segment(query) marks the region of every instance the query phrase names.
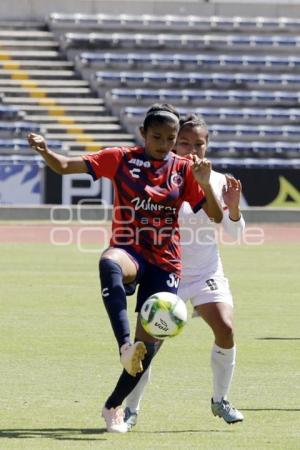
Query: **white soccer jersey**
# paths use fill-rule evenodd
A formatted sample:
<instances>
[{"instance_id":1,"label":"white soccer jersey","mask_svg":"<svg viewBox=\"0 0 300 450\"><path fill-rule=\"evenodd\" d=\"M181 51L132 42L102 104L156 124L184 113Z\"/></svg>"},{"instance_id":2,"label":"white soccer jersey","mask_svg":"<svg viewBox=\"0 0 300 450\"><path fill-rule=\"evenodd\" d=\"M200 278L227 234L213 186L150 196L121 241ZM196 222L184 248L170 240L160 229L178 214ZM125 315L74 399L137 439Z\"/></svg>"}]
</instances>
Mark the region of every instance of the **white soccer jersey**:
<instances>
[{"instance_id":1,"label":"white soccer jersey","mask_svg":"<svg viewBox=\"0 0 300 450\"><path fill-rule=\"evenodd\" d=\"M243 232L245 225L243 217L238 221L232 221L229 217L228 209L225 208L222 193L223 186L226 185L226 177L218 172L212 171L211 176L211 184L217 198L224 209L224 216L221 224L217 225L210 221L205 212L201 210L194 214L189 204L184 202L180 210L179 218L180 222L182 257L183 268L181 286L185 284L185 281L195 277L199 279L207 279L212 273L223 277L223 270L218 247L221 226L231 237L235 239Z\"/></svg>"}]
</instances>

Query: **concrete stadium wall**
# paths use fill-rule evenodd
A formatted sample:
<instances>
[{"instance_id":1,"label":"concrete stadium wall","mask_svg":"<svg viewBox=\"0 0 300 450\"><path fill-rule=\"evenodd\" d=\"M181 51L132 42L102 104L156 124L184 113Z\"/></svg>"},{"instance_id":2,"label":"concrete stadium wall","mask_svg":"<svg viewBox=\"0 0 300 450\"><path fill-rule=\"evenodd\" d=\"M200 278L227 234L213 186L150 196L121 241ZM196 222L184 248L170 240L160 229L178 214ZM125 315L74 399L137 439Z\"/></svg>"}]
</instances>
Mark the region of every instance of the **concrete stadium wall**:
<instances>
[{"instance_id":1,"label":"concrete stadium wall","mask_svg":"<svg viewBox=\"0 0 300 450\"><path fill-rule=\"evenodd\" d=\"M105 221L111 219L111 209L105 211L99 207L91 206L78 207L78 206L47 205L35 206L20 206L0 205L0 221L58 221L82 221L95 221L99 222L101 220ZM253 207L243 209L243 214L247 223L300 223L300 209L285 208L279 209L276 208Z\"/></svg>"},{"instance_id":2,"label":"concrete stadium wall","mask_svg":"<svg viewBox=\"0 0 300 450\"><path fill-rule=\"evenodd\" d=\"M0 21L11 20L44 20L47 15L52 12L59 12L72 13L79 12L88 14L105 13L118 14L122 13L135 14L152 14L159 15L163 14L184 15L193 14L202 16L217 15L230 16L234 15L247 16L262 16L277 17L281 16L290 17L300 17L300 0L261 0L246 1L240 0L233 0L229 1L223 0L132 0L49 0L0 0Z\"/></svg>"}]
</instances>

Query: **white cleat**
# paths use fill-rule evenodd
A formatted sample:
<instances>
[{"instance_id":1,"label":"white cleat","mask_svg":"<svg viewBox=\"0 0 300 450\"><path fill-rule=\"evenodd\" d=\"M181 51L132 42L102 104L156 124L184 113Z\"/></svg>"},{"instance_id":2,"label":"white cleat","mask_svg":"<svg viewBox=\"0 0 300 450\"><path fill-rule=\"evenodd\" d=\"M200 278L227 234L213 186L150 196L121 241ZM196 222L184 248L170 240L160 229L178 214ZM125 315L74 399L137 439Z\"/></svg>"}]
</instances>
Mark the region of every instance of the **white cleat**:
<instances>
[{"instance_id":1,"label":"white cleat","mask_svg":"<svg viewBox=\"0 0 300 450\"><path fill-rule=\"evenodd\" d=\"M228 424L233 424L238 422L242 422L244 419L244 417L242 413L231 405L228 401L223 399L219 402L213 402L213 399L211 399L211 409L214 416L217 416L224 419Z\"/></svg>"},{"instance_id":2,"label":"white cleat","mask_svg":"<svg viewBox=\"0 0 300 450\"><path fill-rule=\"evenodd\" d=\"M126 407L124 411L124 420L127 425L128 432L129 431L131 431L133 427L137 424L138 412L136 411L131 411L129 407Z\"/></svg>"},{"instance_id":3,"label":"white cleat","mask_svg":"<svg viewBox=\"0 0 300 450\"><path fill-rule=\"evenodd\" d=\"M107 429L107 432L124 433L128 432L128 427L126 423L124 421L124 414L123 410L121 406L114 408L109 409L104 406L102 410L102 416L105 420Z\"/></svg>"},{"instance_id":4,"label":"white cleat","mask_svg":"<svg viewBox=\"0 0 300 450\"><path fill-rule=\"evenodd\" d=\"M121 348L121 354L120 359L123 366L126 371L131 375L135 377L138 373L143 371L143 367L142 362L147 352L146 346L143 342L139 341L132 344L128 343L123 345Z\"/></svg>"}]
</instances>

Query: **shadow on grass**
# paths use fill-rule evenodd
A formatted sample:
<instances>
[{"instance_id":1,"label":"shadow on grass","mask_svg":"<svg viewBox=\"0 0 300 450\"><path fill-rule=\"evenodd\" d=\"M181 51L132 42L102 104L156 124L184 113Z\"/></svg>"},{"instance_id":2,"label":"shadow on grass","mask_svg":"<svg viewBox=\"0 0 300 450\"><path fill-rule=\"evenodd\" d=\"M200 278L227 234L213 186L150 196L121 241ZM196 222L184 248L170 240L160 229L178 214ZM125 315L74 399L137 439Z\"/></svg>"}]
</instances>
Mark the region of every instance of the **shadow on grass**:
<instances>
[{"instance_id":1,"label":"shadow on grass","mask_svg":"<svg viewBox=\"0 0 300 450\"><path fill-rule=\"evenodd\" d=\"M44 438L57 440L78 441L106 441L107 439L99 436L106 432L106 428L100 429L81 429L61 428L53 429L8 429L0 430L0 438L13 439L25 439ZM217 430L213 429L209 430L199 429L187 429L183 430L174 430L152 431L134 430L134 434L168 434L197 433L201 434L204 433L227 433L231 431L227 430Z\"/></svg>"},{"instance_id":2,"label":"shadow on grass","mask_svg":"<svg viewBox=\"0 0 300 450\"><path fill-rule=\"evenodd\" d=\"M258 340L300 340L300 337L258 337L260 338L255 338Z\"/></svg>"},{"instance_id":3,"label":"shadow on grass","mask_svg":"<svg viewBox=\"0 0 300 450\"><path fill-rule=\"evenodd\" d=\"M241 411L274 411L291 412L299 412L300 410L300 408L241 408Z\"/></svg>"},{"instance_id":4,"label":"shadow on grass","mask_svg":"<svg viewBox=\"0 0 300 450\"><path fill-rule=\"evenodd\" d=\"M24 439L43 438L59 440L78 441L102 441L107 440L99 436L106 432L106 429L85 429L63 428L55 428L51 429L45 428L47 429L8 429L0 430L0 438L17 439Z\"/></svg>"},{"instance_id":5,"label":"shadow on grass","mask_svg":"<svg viewBox=\"0 0 300 450\"><path fill-rule=\"evenodd\" d=\"M134 434L158 434L156 435L163 434L173 434L182 433L180 434L187 433L196 433L200 434L207 433L229 433L233 432L230 430L226 430L206 429L195 429L175 430L160 430L150 431L138 430L134 429Z\"/></svg>"}]
</instances>

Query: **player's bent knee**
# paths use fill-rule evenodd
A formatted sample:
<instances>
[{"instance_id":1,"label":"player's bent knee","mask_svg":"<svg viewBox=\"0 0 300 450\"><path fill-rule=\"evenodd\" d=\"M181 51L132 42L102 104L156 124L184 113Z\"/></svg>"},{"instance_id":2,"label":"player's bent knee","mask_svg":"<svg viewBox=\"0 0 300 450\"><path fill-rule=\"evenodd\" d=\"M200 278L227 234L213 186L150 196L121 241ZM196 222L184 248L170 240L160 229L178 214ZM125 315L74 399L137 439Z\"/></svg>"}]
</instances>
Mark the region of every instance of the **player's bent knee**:
<instances>
[{"instance_id":1,"label":"player's bent knee","mask_svg":"<svg viewBox=\"0 0 300 450\"><path fill-rule=\"evenodd\" d=\"M230 346L234 344L234 332L233 325L231 321L222 321L218 323L218 325L213 327L213 329L215 336L217 342L222 343L227 346L229 345Z\"/></svg>"},{"instance_id":2,"label":"player's bent knee","mask_svg":"<svg viewBox=\"0 0 300 450\"><path fill-rule=\"evenodd\" d=\"M137 272L137 267L130 256L124 251L116 248L109 248L103 252L101 256L100 261L108 260L112 261L120 267L122 272L125 283L131 283L136 278Z\"/></svg>"},{"instance_id":3,"label":"player's bent knee","mask_svg":"<svg viewBox=\"0 0 300 450\"><path fill-rule=\"evenodd\" d=\"M104 256L106 257L101 257L99 263L99 267L100 275L107 275L111 273L117 273L122 275L122 269L119 263L114 260L113 258L108 257Z\"/></svg>"}]
</instances>

